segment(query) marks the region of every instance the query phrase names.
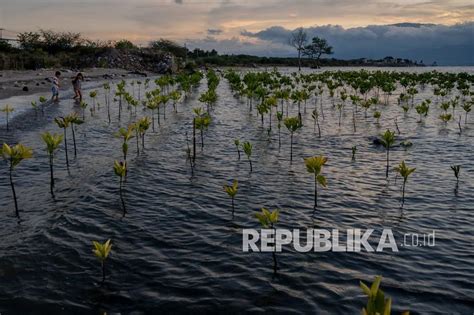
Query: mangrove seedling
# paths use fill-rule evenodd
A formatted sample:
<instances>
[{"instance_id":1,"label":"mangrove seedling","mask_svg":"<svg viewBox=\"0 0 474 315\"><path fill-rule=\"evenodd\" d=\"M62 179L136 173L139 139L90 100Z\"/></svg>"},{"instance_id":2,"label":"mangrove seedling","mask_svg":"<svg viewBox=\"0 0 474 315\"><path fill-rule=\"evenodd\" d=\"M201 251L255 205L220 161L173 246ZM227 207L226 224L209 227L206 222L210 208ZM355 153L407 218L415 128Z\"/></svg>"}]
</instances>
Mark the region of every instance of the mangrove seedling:
<instances>
[{"instance_id":1,"label":"mangrove seedling","mask_svg":"<svg viewBox=\"0 0 474 315\"><path fill-rule=\"evenodd\" d=\"M376 120L376 124L379 125L379 121L381 117L381 112L379 111L375 111L373 117L374 115L374 117Z\"/></svg>"},{"instance_id":2,"label":"mangrove seedling","mask_svg":"<svg viewBox=\"0 0 474 315\"><path fill-rule=\"evenodd\" d=\"M416 168L409 168L405 163L405 161L402 161L395 169L403 178L404 179L402 189L402 205L403 207L405 196L405 191L406 183L408 179L408 176L416 170Z\"/></svg>"},{"instance_id":3,"label":"mangrove seedling","mask_svg":"<svg viewBox=\"0 0 474 315\"><path fill-rule=\"evenodd\" d=\"M281 146L281 125L283 118L283 110L281 111L277 111L276 116L277 116L278 124L278 135L279 145L279 149Z\"/></svg>"},{"instance_id":4,"label":"mangrove seedling","mask_svg":"<svg viewBox=\"0 0 474 315\"><path fill-rule=\"evenodd\" d=\"M89 93L89 95L92 100L93 108L92 106L94 112L96 109L96 99L98 92L94 90Z\"/></svg>"},{"instance_id":5,"label":"mangrove seedling","mask_svg":"<svg viewBox=\"0 0 474 315\"><path fill-rule=\"evenodd\" d=\"M360 286L364 293L367 295L368 299L367 305L362 309L362 315L391 315L391 298L386 298L383 291L379 288L382 277L380 276L376 276L375 279L370 288L364 283L360 280ZM406 312L401 315L408 315Z\"/></svg>"},{"instance_id":6,"label":"mangrove seedling","mask_svg":"<svg viewBox=\"0 0 474 315\"><path fill-rule=\"evenodd\" d=\"M72 113L65 117L69 122L70 123L73 140L74 150L74 155L76 158L77 154L77 150L75 134L75 126L73 125L79 125L84 123L85 122L81 119L79 117L77 113Z\"/></svg>"},{"instance_id":7,"label":"mangrove seedling","mask_svg":"<svg viewBox=\"0 0 474 315\"><path fill-rule=\"evenodd\" d=\"M459 178L461 166L459 165L452 165L451 168L453 171L456 178L457 185L459 182Z\"/></svg>"},{"instance_id":8,"label":"mangrove seedling","mask_svg":"<svg viewBox=\"0 0 474 315\"><path fill-rule=\"evenodd\" d=\"M10 106L12 105L7 104L1 109L0 110L0 111L5 113L6 115L6 128L8 132L9 130L9 117L10 113L14 111L14 108Z\"/></svg>"},{"instance_id":9,"label":"mangrove seedling","mask_svg":"<svg viewBox=\"0 0 474 315\"><path fill-rule=\"evenodd\" d=\"M47 100L47 98L43 96L40 96L39 99L39 101L41 105L41 109L43 116L44 114L44 108L46 104Z\"/></svg>"},{"instance_id":10,"label":"mangrove seedling","mask_svg":"<svg viewBox=\"0 0 474 315\"><path fill-rule=\"evenodd\" d=\"M150 117L147 116L142 118L138 121L138 125L137 125L140 137L141 137L142 145L142 149L145 149L145 136L146 132L149 128L151 124L151 120Z\"/></svg>"},{"instance_id":11,"label":"mangrove seedling","mask_svg":"<svg viewBox=\"0 0 474 315\"><path fill-rule=\"evenodd\" d=\"M81 101L80 104L80 106L82 110L83 117L83 121L85 121L85 115L86 109L88 106L88 104L83 101Z\"/></svg>"},{"instance_id":12,"label":"mangrove seedling","mask_svg":"<svg viewBox=\"0 0 474 315\"><path fill-rule=\"evenodd\" d=\"M234 204L234 200L236 195L238 191L238 181L236 180L234 180L232 185L225 185L223 186L224 190L228 195L231 199L232 203L232 217L234 217L234 208L235 210Z\"/></svg>"},{"instance_id":13,"label":"mangrove seedling","mask_svg":"<svg viewBox=\"0 0 474 315\"><path fill-rule=\"evenodd\" d=\"M106 282L105 281L105 274L106 276L105 267L105 262L109 255L111 251L112 245L110 239L106 241L106 242L102 244L96 241L93 241L93 245L94 247L93 252L96 257L97 257L101 264L102 276L102 283Z\"/></svg>"},{"instance_id":14,"label":"mangrove seedling","mask_svg":"<svg viewBox=\"0 0 474 315\"><path fill-rule=\"evenodd\" d=\"M267 208L262 208L260 213L255 214L256 217L264 229L272 229L274 233L273 235L275 240L275 244L274 249L272 253L273 261L273 268L274 274L276 274L278 269L278 266L276 256L276 242L275 233L276 235L275 225L278 221L279 217L279 210L275 210L270 212Z\"/></svg>"},{"instance_id":15,"label":"mangrove seedling","mask_svg":"<svg viewBox=\"0 0 474 315\"><path fill-rule=\"evenodd\" d=\"M123 210L123 214L125 217L126 210L125 203L123 195L123 187L124 179L127 173L127 165L126 161L121 162L117 161L114 161L114 171L117 176L119 176L120 180L119 185L119 192L120 198L122 205Z\"/></svg>"},{"instance_id":16,"label":"mangrove seedling","mask_svg":"<svg viewBox=\"0 0 474 315\"><path fill-rule=\"evenodd\" d=\"M467 124L468 113L470 112L472 108L472 104L470 103L466 103L462 105L462 107L465 112L465 124Z\"/></svg>"},{"instance_id":17,"label":"mangrove seedling","mask_svg":"<svg viewBox=\"0 0 474 315\"><path fill-rule=\"evenodd\" d=\"M302 125L299 118L297 117L287 117L289 118L285 118L284 123L287 128L290 132L290 164L292 163L293 149L293 138L294 132L303 127L302 126Z\"/></svg>"},{"instance_id":18,"label":"mangrove seedling","mask_svg":"<svg viewBox=\"0 0 474 315\"><path fill-rule=\"evenodd\" d=\"M323 187L327 187L327 181L325 177L326 176L321 175L322 167L327 162L327 158L323 156L315 156L308 158L304 159L306 167L308 172L314 175L314 181L315 179L314 188L314 209L316 209L318 204L317 201L318 191L317 189L318 183Z\"/></svg>"},{"instance_id":19,"label":"mangrove seedling","mask_svg":"<svg viewBox=\"0 0 474 315\"><path fill-rule=\"evenodd\" d=\"M35 117L37 117L38 111L38 105L36 101L32 101L31 104L31 105L35 112Z\"/></svg>"},{"instance_id":20,"label":"mangrove seedling","mask_svg":"<svg viewBox=\"0 0 474 315\"><path fill-rule=\"evenodd\" d=\"M352 161L355 161L356 158L357 146L352 146L351 151L352 149Z\"/></svg>"},{"instance_id":21,"label":"mangrove seedling","mask_svg":"<svg viewBox=\"0 0 474 315\"><path fill-rule=\"evenodd\" d=\"M316 108L312 112L312 117L314 120L314 133L316 130L316 125L318 129L318 134L320 139L321 137L321 131L319 121L319 114Z\"/></svg>"},{"instance_id":22,"label":"mangrove seedling","mask_svg":"<svg viewBox=\"0 0 474 315\"><path fill-rule=\"evenodd\" d=\"M388 178L389 168L389 157L390 149L393 145L395 142L395 132L389 131L391 130L386 130L386 132L380 136L382 137L380 140L382 144L386 149L386 178Z\"/></svg>"},{"instance_id":23,"label":"mangrove seedling","mask_svg":"<svg viewBox=\"0 0 474 315\"><path fill-rule=\"evenodd\" d=\"M13 196L15 208L15 214L19 219L19 211L16 193L14 184L13 179L13 170L22 160L32 158L32 149L28 147L21 144L17 144L13 146L10 146L5 142L0 150L0 153L5 160L9 163L9 178Z\"/></svg>"},{"instance_id":24,"label":"mangrove seedling","mask_svg":"<svg viewBox=\"0 0 474 315\"><path fill-rule=\"evenodd\" d=\"M63 139L63 136L59 134L52 134L48 132L44 132L46 133L41 134L42 139L46 145L46 150L49 156L50 172L50 190L53 197L54 197L54 182L53 165L54 155L55 151L59 148L59 146Z\"/></svg>"},{"instance_id":25,"label":"mangrove seedling","mask_svg":"<svg viewBox=\"0 0 474 315\"><path fill-rule=\"evenodd\" d=\"M235 139L234 142L235 145L238 153L238 160L242 159L241 158L240 149L240 141L239 139Z\"/></svg>"},{"instance_id":26,"label":"mangrove seedling","mask_svg":"<svg viewBox=\"0 0 474 315\"><path fill-rule=\"evenodd\" d=\"M117 137L122 138L122 151L124 159L125 162L127 160L128 146L128 141L132 138L133 138L134 127L133 125L129 125L127 129L123 128L123 127L119 129L118 133L116 135Z\"/></svg>"},{"instance_id":27,"label":"mangrove seedling","mask_svg":"<svg viewBox=\"0 0 474 315\"><path fill-rule=\"evenodd\" d=\"M446 114L441 114L439 117L440 120L446 125L452 118L452 114L444 113Z\"/></svg>"},{"instance_id":28,"label":"mangrove seedling","mask_svg":"<svg viewBox=\"0 0 474 315\"><path fill-rule=\"evenodd\" d=\"M247 141L248 142L244 142L242 145L243 150L248 159L250 166L250 172L254 171L253 170L251 158L252 153L252 149L253 147L251 143Z\"/></svg>"},{"instance_id":29,"label":"mangrove seedling","mask_svg":"<svg viewBox=\"0 0 474 315\"><path fill-rule=\"evenodd\" d=\"M54 119L55 123L57 124L59 128L63 128L64 132L64 142L65 146L66 162L68 168L69 166L68 154L67 137L67 128L68 128L70 124L70 120L66 117L58 117Z\"/></svg>"}]
</instances>

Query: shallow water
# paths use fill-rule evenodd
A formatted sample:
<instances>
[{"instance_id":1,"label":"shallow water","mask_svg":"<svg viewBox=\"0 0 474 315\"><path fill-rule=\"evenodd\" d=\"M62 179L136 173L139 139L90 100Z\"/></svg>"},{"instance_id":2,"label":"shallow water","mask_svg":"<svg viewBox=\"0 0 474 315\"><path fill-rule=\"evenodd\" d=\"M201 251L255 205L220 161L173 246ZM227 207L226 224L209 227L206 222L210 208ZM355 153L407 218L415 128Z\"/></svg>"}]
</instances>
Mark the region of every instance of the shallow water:
<instances>
[{"instance_id":1,"label":"shallow water","mask_svg":"<svg viewBox=\"0 0 474 315\"><path fill-rule=\"evenodd\" d=\"M150 311L175 312L254 312L354 314L359 312L366 300L359 287L359 280L370 283L377 274L383 275L382 289L392 297L395 313L408 309L414 314L472 314L474 302L473 206L474 202L474 126L472 117L461 136L454 121L444 128L437 117L442 110L432 104L429 117L420 125L414 109L406 118L395 104L397 95L391 97L391 106L378 106L383 111L379 127L371 116L365 120L362 109L357 115L357 132L353 132L351 106L345 108L342 126L338 127L338 114L328 99L324 99L325 119L321 121L322 137L313 132L313 123L310 113L314 106L313 101L308 102L302 131L295 134L293 166L289 161L289 133L281 128L282 146L278 148L278 137L275 120L271 141L262 127L259 116L250 115L245 101L234 98L223 78L218 89L219 99L212 113L213 121L205 136L205 149L198 152L194 177L186 159L186 131L191 135L192 107L201 106L196 97L205 89L205 83L173 113L170 105L160 128L146 136L146 151L137 158L133 139L130 145L130 159L126 190L127 215L123 218L118 193L118 180L112 169L114 159L121 159L121 142L112 135L118 130L117 104L113 105L113 122L109 126L104 105L93 118L87 113L86 123L77 127L78 157L74 160L71 140L69 144L70 170L66 169L64 150L60 149L55 158L56 200L49 193L49 165L39 134L44 131L62 132L51 120L77 109L69 98L62 100L59 106L49 105L43 118L29 111L14 118L11 132L0 130L0 142L21 143L33 147L35 157L20 164L14 173L21 214L20 225L15 218L6 164L0 168L0 213L2 220L0 251L0 313L76 313ZM281 268L278 276L273 277L271 255L267 253L244 253L241 248L243 228L259 228L254 215L262 206L281 209L279 228L375 228L393 228L397 241L404 233L436 233L436 247L399 248L400 252L354 253L299 253L287 248L277 255ZM392 171L388 184L385 178L385 150L371 144L370 138L393 126L397 116L402 138L413 142L411 149L394 148L391 154L392 167L404 158L417 171L409 178L404 209L399 208L400 182ZM323 171L328 180L328 188L320 191L320 208L313 212L313 178L304 168L303 157L323 154L330 158ZM92 252L92 240L104 241L110 238L113 244L112 254L107 262L108 277L105 287L100 287L100 266ZM236 137L254 143L253 174L245 159L238 161L233 141ZM235 178L239 180L235 219L231 214L230 201L221 187ZM455 180L450 167L453 163L462 165L459 189L455 196ZM356 162L351 162L351 148L355 144L358 148ZM432 93L431 87L416 97L422 99ZM129 115L125 113L121 125L126 125ZM298 112L295 105L289 109L294 116ZM99 100L102 104L103 92L99 88Z\"/></svg>"}]
</instances>

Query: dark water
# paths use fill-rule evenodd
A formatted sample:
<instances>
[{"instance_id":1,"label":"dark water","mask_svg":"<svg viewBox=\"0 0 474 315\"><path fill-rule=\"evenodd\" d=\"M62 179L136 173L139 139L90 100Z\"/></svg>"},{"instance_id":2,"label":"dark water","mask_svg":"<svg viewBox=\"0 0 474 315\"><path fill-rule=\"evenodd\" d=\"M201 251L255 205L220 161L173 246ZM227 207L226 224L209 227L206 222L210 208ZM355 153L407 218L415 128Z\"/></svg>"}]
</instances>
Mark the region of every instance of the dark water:
<instances>
[{"instance_id":1,"label":"dark water","mask_svg":"<svg viewBox=\"0 0 474 315\"><path fill-rule=\"evenodd\" d=\"M445 129L437 117L442 111L433 104L428 119L421 126L413 109L405 118L393 95L390 107L379 106L382 112L380 127L375 124L371 114L364 120L363 110L358 113L357 132L353 134L351 106L345 108L342 126L338 127L338 114L327 98L324 103L325 120L321 122L322 139L314 133L310 112L314 107L313 101L308 102L304 129L295 135L294 164L289 163L289 133L282 128L282 145L279 150L276 121L270 142L256 114L250 115L246 103L233 97L223 78L218 89L219 99L212 113L213 121L205 136L205 151L198 151L194 177L186 160L186 132L191 133L192 108L202 105L196 100L205 83L184 103L179 104L176 115L168 105L167 118L156 132L147 134L145 152L136 158L134 140L130 145L129 173L126 185L127 214L123 219L118 192L119 182L112 169L114 159L121 159L121 142L112 135L118 130L117 103L113 107L113 123L108 125L104 108L77 128L78 154L67 171L63 147L56 156L56 201L49 195L49 174L48 161L39 134L44 131L63 132L51 122L54 117L76 111L70 99L62 100L59 107L49 106L45 118L28 113L17 116L12 123L14 132L0 131L0 142L21 142L34 148L34 158L21 163L14 173L21 214L20 225L15 217L5 162L0 169L0 213L2 225L0 232L0 313L5 314L97 313L101 311L128 313L134 311L175 313L190 312L261 312L339 314L358 314L366 300L359 287L359 279L370 283L377 274L383 275L382 287L393 299L394 313L409 309L414 314L472 314L474 307L474 242L473 117L461 136L453 121ZM272 276L272 259L269 253L242 253L242 228L259 228L254 215L262 206L281 209L279 228L375 229L392 228L398 241L404 233L436 233L436 247L400 247L400 252L352 253L299 253L289 248L277 255L281 268L279 276ZM402 138L414 142L410 149L395 148L391 155L393 166L403 159L418 170L409 178L404 211L399 208L400 182L392 171L388 184L385 178L385 151L371 144L370 137L394 126L393 119L397 116ZM330 159L323 172L328 180L328 188L321 191L319 209L313 213L313 178L304 168L303 157L324 153ZM110 238L113 244L112 254L107 262L108 279L105 286L100 287L100 265L92 253L92 240L104 241ZM236 137L254 143L254 170L251 175L246 160L238 161L233 141ZM240 187L236 200L236 214L232 221L230 202L221 186L238 178ZM450 168L452 164L462 164L459 188L455 196L455 179ZM354 144L358 146L357 160L351 163L351 148ZM431 87L416 98L432 95ZM99 88L99 100L102 104L103 92ZM293 116L298 109L290 107Z\"/></svg>"}]
</instances>

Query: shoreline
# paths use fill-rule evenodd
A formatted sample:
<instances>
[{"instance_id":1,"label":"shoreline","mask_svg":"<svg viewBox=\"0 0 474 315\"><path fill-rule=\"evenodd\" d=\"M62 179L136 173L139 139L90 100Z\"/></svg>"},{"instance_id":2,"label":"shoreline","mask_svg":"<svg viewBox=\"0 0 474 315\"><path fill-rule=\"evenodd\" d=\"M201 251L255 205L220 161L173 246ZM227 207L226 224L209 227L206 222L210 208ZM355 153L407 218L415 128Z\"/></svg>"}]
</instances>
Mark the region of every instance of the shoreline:
<instances>
[{"instance_id":1,"label":"shoreline","mask_svg":"<svg viewBox=\"0 0 474 315\"><path fill-rule=\"evenodd\" d=\"M49 98L51 93L51 79L54 75L55 71L58 70L62 73L60 84L61 83L61 91L69 90L73 87L71 82L75 75L79 72L83 73L84 77L84 83L92 83L109 79L110 80L126 79L138 77L152 76L154 74L150 72L142 73L116 68L90 68L79 71L68 69L59 69L20 70L4 70L0 71L0 100L4 100L13 97L18 97L31 95L39 93L45 93L45 97Z\"/></svg>"}]
</instances>

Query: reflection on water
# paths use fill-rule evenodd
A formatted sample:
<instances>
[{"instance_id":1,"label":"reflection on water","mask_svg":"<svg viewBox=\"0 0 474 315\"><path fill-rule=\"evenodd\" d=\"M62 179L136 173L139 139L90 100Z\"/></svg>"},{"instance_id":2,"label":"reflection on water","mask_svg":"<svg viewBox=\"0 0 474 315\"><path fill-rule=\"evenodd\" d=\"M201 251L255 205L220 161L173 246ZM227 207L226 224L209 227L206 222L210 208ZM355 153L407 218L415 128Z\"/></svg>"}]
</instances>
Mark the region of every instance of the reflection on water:
<instances>
[{"instance_id":1,"label":"reflection on water","mask_svg":"<svg viewBox=\"0 0 474 315\"><path fill-rule=\"evenodd\" d=\"M245 101L233 97L224 78L218 88L219 99L212 113L213 121L205 136L205 149L198 152L194 177L186 160L186 132L191 133L192 107L202 106L196 99L205 84L173 113L171 106L157 133L148 133L145 152L137 158L132 144L125 196L129 212L123 219L118 192L119 182L112 169L114 159L121 159L121 142L112 135L118 130L117 105L113 106L114 122L109 126L104 108L77 128L78 154L67 172L62 148L56 156L56 201L49 194L49 163L38 134L44 131L62 132L51 122L54 117L79 110L70 99L63 99L59 106L49 106L44 118L29 111L13 119L14 132L0 131L0 142L21 143L34 148L34 158L23 162L15 172L22 222L16 222L5 163L0 169L0 205L2 220L0 251L0 312L13 313L37 312L50 313L90 312L94 310L129 312L134 310L252 312L258 311L345 314L358 314L365 300L358 281L371 282L376 274L384 275L383 288L393 298L395 311L409 309L421 314L467 314L472 313L474 269L473 235L474 143L472 122L459 136L454 121L443 131L438 118L441 109L435 105L423 125L417 124L417 114L412 110L406 118L397 106L382 107L380 126L359 112L357 118L357 132L353 134L352 115L349 105L343 113L342 126L338 127L338 113L325 98L325 120L321 122L322 138L313 133L312 100L303 118L305 126L295 137L293 166L289 162L289 133L282 128L282 147L278 149L278 137L275 127L270 142L258 116L249 114ZM403 248L397 253L297 253L291 249L279 254L280 275L273 279L271 255L263 253L243 253L241 249L241 228L259 228L253 216L262 206L282 209L279 226L283 228L372 228L393 227L396 238L405 233L429 233L436 229L436 247ZM393 172L387 184L385 177L385 152L371 143L370 137L394 126L396 116L402 137L414 144L408 149L396 147L390 155L394 165L403 159L417 170L409 179L404 210L399 209L400 181ZM303 158L322 153L330 158L324 171L329 187L321 191L319 209L313 213L313 180L304 167ZM100 267L92 253L92 240L104 241L112 238L113 250L108 263L109 278L106 287L100 288ZM247 160L238 161L234 143L236 137L254 143L254 171L250 175ZM240 181L233 221L230 202L221 186L235 178ZM456 183L450 167L453 163L462 165L459 187L455 196ZM15 101L14 105L30 106L28 96ZM415 97L419 100L432 94L430 87ZM351 162L351 148L358 147L356 162ZM104 94L99 88L99 100Z\"/></svg>"}]
</instances>

